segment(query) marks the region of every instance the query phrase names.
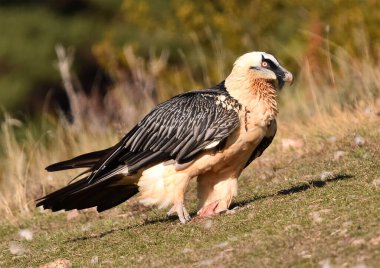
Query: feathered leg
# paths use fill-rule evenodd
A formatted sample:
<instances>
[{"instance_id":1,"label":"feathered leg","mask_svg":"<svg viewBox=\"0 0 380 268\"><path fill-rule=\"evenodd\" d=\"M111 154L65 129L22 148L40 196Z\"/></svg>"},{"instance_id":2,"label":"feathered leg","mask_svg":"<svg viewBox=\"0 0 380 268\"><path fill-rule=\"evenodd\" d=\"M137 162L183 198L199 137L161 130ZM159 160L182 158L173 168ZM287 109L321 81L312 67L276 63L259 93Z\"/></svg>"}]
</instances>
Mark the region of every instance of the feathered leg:
<instances>
[{"instance_id":1,"label":"feathered leg","mask_svg":"<svg viewBox=\"0 0 380 268\"><path fill-rule=\"evenodd\" d=\"M178 216L181 223L185 223L191 220L191 218L184 205L184 200L186 188L190 179L188 175L183 173L178 173L180 174L175 174L172 179L168 179L169 182L170 180L170 188L172 188L172 197L173 207L169 210L168 215L172 215L175 211L176 212Z\"/></svg>"},{"instance_id":2,"label":"feathered leg","mask_svg":"<svg viewBox=\"0 0 380 268\"><path fill-rule=\"evenodd\" d=\"M181 203L174 204L170 210L168 211L167 215L170 216L175 214L176 212L181 223L185 223L191 220L191 218L184 205L183 202L179 202Z\"/></svg>"},{"instance_id":3,"label":"feathered leg","mask_svg":"<svg viewBox=\"0 0 380 268\"><path fill-rule=\"evenodd\" d=\"M144 171L138 183L139 189L141 193L140 200L141 203L147 206L157 205L159 208L163 208L173 204L173 207L169 210L168 215L172 215L177 213L181 223L185 223L191 219L184 205L184 197L187 185L190 179L189 175L185 173L177 172L172 165L165 166L162 163Z\"/></svg>"},{"instance_id":4,"label":"feathered leg","mask_svg":"<svg viewBox=\"0 0 380 268\"><path fill-rule=\"evenodd\" d=\"M198 217L205 217L222 212L228 210L233 198L237 193L237 178L229 178L225 179L211 178L206 176L198 177L198 184L197 186L199 203L198 204L198 209L199 209L197 213Z\"/></svg>"}]
</instances>

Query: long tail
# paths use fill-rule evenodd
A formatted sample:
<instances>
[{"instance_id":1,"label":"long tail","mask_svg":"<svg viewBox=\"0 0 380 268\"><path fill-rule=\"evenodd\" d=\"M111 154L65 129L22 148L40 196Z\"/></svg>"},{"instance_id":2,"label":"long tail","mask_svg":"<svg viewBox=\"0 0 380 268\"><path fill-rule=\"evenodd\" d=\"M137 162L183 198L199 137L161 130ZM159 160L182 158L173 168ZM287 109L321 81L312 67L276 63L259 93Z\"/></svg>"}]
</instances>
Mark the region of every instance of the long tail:
<instances>
[{"instance_id":1,"label":"long tail","mask_svg":"<svg viewBox=\"0 0 380 268\"><path fill-rule=\"evenodd\" d=\"M97 211L100 212L109 209L122 203L138 193L138 186L135 184L126 182L124 176L120 175L116 175L105 180L96 182L89 184L87 178L84 178L78 181L72 183L61 189L47 195L37 200L37 207L42 206L46 209L50 209L53 211L78 209L78 210L97 206Z\"/></svg>"},{"instance_id":2,"label":"long tail","mask_svg":"<svg viewBox=\"0 0 380 268\"><path fill-rule=\"evenodd\" d=\"M62 170L80 168L90 168L94 166L99 160L107 156L113 149L115 148L111 147L109 148L104 150L96 151L89 153L83 154L69 160L64 161L53 164L46 167L46 170L50 172L54 171L58 171Z\"/></svg>"}]
</instances>

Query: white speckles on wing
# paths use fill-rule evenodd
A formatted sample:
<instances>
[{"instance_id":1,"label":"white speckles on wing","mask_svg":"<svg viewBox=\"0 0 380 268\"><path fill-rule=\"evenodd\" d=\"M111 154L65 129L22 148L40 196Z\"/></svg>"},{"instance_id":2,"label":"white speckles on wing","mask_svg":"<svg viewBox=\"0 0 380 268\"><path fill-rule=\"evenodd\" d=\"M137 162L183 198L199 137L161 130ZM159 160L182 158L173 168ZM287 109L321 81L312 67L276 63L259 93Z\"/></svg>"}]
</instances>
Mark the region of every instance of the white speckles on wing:
<instances>
[{"instance_id":1,"label":"white speckles on wing","mask_svg":"<svg viewBox=\"0 0 380 268\"><path fill-rule=\"evenodd\" d=\"M231 98L227 98L227 96L225 95L218 95L216 98L216 105L221 105L223 109L227 109L228 111L232 109L233 109L237 112L239 111L240 107L240 106L237 101Z\"/></svg>"},{"instance_id":2,"label":"white speckles on wing","mask_svg":"<svg viewBox=\"0 0 380 268\"><path fill-rule=\"evenodd\" d=\"M220 95L219 97L218 95L218 99L220 99L220 101L224 102L226 100L226 96L224 95Z\"/></svg>"}]
</instances>

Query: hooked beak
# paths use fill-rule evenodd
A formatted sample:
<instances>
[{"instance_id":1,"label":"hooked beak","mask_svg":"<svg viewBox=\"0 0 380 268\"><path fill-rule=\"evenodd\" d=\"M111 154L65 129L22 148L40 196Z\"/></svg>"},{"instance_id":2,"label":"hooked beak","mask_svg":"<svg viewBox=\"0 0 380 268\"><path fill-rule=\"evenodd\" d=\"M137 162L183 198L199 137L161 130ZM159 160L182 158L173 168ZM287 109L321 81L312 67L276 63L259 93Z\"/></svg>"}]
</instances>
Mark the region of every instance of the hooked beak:
<instances>
[{"instance_id":1,"label":"hooked beak","mask_svg":"<svg viewBox=\"0 0 380 268\"><path fill-rule=\"evenodd\" d=\"M290 86L293 82L293 77L292 73L286 70L285 68L281 67L280 68L279 67L275 73L279 84L279 89L282 89L286 81L287 82L288 82Z\"/></svg>"},{"instance_id":2,"label":"hooked beak","mask_svg":"<svg viewBox=\"0 0 380 268\"><path fill-rule=\"evenodd\" d=\"M283 81L286 82L288 82L290 86L291 85L293 84L293 77L292 73L291 73L288 71L284 69Z\"/></svg>"}]
</instances>

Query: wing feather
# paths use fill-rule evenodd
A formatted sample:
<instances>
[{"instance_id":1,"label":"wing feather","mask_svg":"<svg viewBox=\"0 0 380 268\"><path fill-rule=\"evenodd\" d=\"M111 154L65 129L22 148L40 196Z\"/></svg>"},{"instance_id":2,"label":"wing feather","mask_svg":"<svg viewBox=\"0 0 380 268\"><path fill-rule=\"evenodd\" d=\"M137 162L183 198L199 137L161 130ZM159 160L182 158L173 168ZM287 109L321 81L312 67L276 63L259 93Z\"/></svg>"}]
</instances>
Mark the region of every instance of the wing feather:
<instances>
[{"instance_id":1,"label":"wing feather","mask_svg":"<svg viewBox=\"0 0 380 268\"><path fill-rule=\"evenodd\" d=\"M88 178L89 182L100 180L107 174L113 174L112 170L116 170L121 166L128 166L128 171L132 174L136 172L141 168L172 159L182 164L191 161L201 152L205 150L209 150L207 146L226 139L239 125L239 120L238 109L240 109L240 104L234 99L228 95L227 91L218 89L210 89L212 90L194 91L179 95L159 105L155 108L132 129L118 144L113 147L113 152L109 153L107 158L102 160L94 166L92 174ZM233 104L234 109L227 109L226 106L217 102L220 95L224 95L226 100Z\"/></svg>"}]
</instances>

